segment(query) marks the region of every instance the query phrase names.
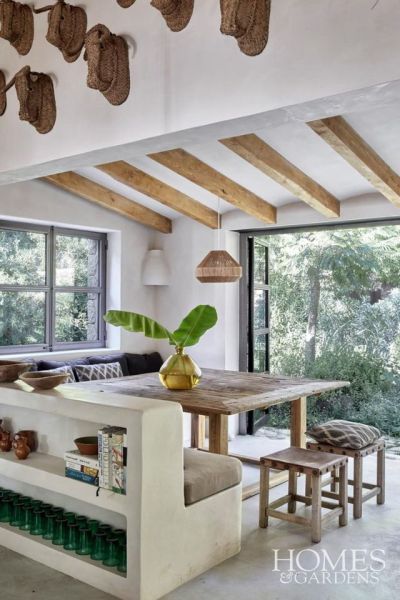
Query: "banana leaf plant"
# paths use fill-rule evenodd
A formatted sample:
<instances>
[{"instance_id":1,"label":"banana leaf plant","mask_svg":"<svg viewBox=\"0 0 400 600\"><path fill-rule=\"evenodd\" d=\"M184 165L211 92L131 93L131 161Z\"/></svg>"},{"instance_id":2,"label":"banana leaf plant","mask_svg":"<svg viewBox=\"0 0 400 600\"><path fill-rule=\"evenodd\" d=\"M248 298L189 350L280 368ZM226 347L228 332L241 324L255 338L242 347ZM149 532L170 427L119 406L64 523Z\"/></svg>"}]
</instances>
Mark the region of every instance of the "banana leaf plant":
<instances>
[{"instance_id":1,"label":"banana leaf plant","mask_svg":"<svg viewBox=\"0 0 400 600\"><path fill-rule=\"evenodd\" d=\"M168 339L170 344L180 349L197 344L202 336L217 323L218 318L216 310L214 307L207 305L198 305L185 317L177 329L172 332L156 321L144 315L127 311L111 310L105 314L104 319L107 323L124 329L131 332L138 332L142 333L147 337L155 339Z\"/></svg>"}]
</instances>

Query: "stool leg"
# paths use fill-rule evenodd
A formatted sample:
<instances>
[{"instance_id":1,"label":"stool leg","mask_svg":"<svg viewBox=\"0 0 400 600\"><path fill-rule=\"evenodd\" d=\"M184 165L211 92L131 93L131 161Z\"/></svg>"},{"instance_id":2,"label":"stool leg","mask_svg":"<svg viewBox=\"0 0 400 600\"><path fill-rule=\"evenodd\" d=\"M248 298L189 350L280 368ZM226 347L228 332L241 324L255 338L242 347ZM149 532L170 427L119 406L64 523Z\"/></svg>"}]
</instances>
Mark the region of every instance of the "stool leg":
<instances>
[{"instance_id":1,"label":"stool leg","mask_svg":"<svg viewBox=\"0 0 400 600\"><path fill-rule=\"evenodd\" d=\"M331 492L338 493L339 491L339 486L337 482L335 481L334 480L331 484L330 489ZM338 477L339 475L338 469L336 468L334 469L333 469L331 473L331 477L334 479Z\"/></svg>"},{"instance_id":2,"label":"stool leg","mask_svg":"<svg viewBox=\"0 0 400 600\"><path fill-rule=\"evenodd\" d=\"M377 486L381 489L377 497L377 505L381 505L385 503L385 447L377 452Z\"/></svg>"},{"instance_id":3,"label":"stool leg","mask_svg":"<svg viewBox=\"0 0 400 600\"><path fill-rule=\"evenodd\" d=\"M269 490L270 468L265 466L261 465L260 470L260 486L259 509L259 527L264 528L268 527L268 517L266 511L269 505Z\"/></svg>"},{"instance_id":4,"label":"stool leg","mask_svg":"<svg viewBox=\"0 0 400 600\"><path fill-rule=\"evenodd\" d=\"M312 486L311 479L311 475L307 474L306 473L305 490L305 496L310 497L311 499L312 491Z\"/></svg>"},{"instance_id":5,"label":"stool leg","mask_svg":"<svg viewBox=\"0 0 400 600\"><path fill-rule=\"evenodd\" d=\"M288 513L296 513L296 500L292 497L297 494L297 472L292 469L289 470L288 489L288 493L291 497L288 503Z\"/></svg>"},{"instance_id":6,"label":"stool leg","mask_svg":"<svg viewBox=\"0 0 400 600\"><path fill-rule=\"evenodd\" d=\"M354 494L353 515L354 519L362 518L362 497L363 465L363 457L354 457Z\"/></svg>"},{"instance_id":7,"label":"stool leg","mask_svg":"<svg viewBox=\"0 0 400 600\"><path fill-rule=\"evenodd\" d=\"M346 461L345 465L339 468L339 505L343 507L343 512L339 518L339 525L343 526L347 525L348 521L348 466Z\"/></svg>"},{"instance_id":8,"label":"stool leg","mask_svg":"<svg viewBox=\"0 0 400 600\"><path fill-rule=\"evenodd\" d=\"M313 542L316 543L320 542L321 538L321 503L322 499L321 492L321 475L312 473L312 506L311 529L311 537Z\"/></svg>"}]
</instances>

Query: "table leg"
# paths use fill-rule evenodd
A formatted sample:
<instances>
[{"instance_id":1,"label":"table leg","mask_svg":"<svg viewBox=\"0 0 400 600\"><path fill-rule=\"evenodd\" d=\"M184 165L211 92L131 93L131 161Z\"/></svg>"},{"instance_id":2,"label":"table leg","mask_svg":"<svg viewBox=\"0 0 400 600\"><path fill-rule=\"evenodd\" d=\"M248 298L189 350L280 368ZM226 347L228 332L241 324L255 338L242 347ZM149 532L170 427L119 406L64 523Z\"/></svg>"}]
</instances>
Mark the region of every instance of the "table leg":
<instances>
[{"instance_id":1,"label":"table leg","mask_svg":"<svg viewBox=\"0 0 400 600\"><path fill-rule=\"evenodd\" d=\"M228 416L221 414L213 414L209 416L209 451L213 453L228 455Z\"/></svg>"},{"instance_id":2,"label":"table leg","mask_svg":"<svg viewBox=\"0 0 400 600\"><path fill-rule=\"evenodd\" d=\"M307 397L302 397L291 403L291 446L305 448L306 444L306 436L305 434L307 426Z\"/></svg>"},{"instance_id":3,"label":"table leg","mask_svg":"<svg viewBox=\"0 0 400 600\"><path fill-rule=\"evenodd\" d=\"M205 416L201 415L193 414L191 416L191 447L194 448L203 449L205 444Z\"/></svg>"}]
</instances>

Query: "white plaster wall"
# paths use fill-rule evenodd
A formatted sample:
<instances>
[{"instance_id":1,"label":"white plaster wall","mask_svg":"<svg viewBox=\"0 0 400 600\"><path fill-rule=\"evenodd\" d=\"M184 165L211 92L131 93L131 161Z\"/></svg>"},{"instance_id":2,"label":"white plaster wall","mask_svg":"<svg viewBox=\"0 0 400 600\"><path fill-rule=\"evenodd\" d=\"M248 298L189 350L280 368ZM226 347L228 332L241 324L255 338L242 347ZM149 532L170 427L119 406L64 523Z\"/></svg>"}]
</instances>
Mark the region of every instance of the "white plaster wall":
<instances>
[{"instance_id":1,"label":"white plaster wall","mask_svg":"<svg viewBox=\"0 0 400 600\"><path fill-rule=\"evenodd\" d=\"M154 235L151 230L122 217L117 214L80 199L49 184L41 181L31 181L0 187L0 219L17 220L108 232L109 243L107 273L107 308L120 308L155 315L155 288L142 286L141 275L143 259L146 252L151 245ZM157 349L155 342L139 334L135 334L108 326L108 347L140 353Z\"/></svg>"},{"instance_id":2,"label":"white plaster wall","mask_svg":"<svg viewBox=\"0 0 400 600\"><path fill-rule=\"evenodd\" d=\"M219 33L219 2L215 0L197 1L191 24L180 34L169 32L157 10L151 7L149 1L136 2L134 6L126 10L119 8L114 0L83 2L87 10L90 26L103 21L116 33L130 34L136 50L131 59L133 81L131 97L123 106L116 108L108 104L101 94L87 88L85 82L87 68L82 56L76 63L67 64L57 50L45 41L47 17L43 14L35 17L35 45L27 57L20 57L8 43L1 40L1 66L9 78L26 63L33 69L53 73L56 83L58 118L55 130L42 137L29 125L18 120L18 106L14 89L8 93L8 111L0 121L0 173L122 144L159 136L170 132L266 111L387 81L398 79L400 3L396 0L381 0L372 11L373 0L281 0L272 2L271 34L268 48L260 57L250 58L242 55L233 39Z\"/></svg>"},{"instance_id":3,"label":"white plaster wall","mask_svg":"<svg viewBox=\"0 0 400 600\"><path fill-rule=\"evenodd\" d=\"M218 248L218 233L185 218L180 218L174 221L174 232L172 236L158 236L157 246L163 249L171 271L170 285L158 288L156 294L157 319L168 328L176 328L187 313L198 304L210 304L216 308L218 315L218 321L215 327L206 333L197 345L186 350L202 368L226 369L237 370L239 363L238 359L239 347L239 283L221 284L202 284L195 277L195 268L210 250ZM220 248L226 248L237 260L239 257L239 235L233 232L221 232ZM159 342L159 350L165 356L174 350L165 342ZM234 435L238 429L238 418L230 418L230 434ZM189 437L189 416L185 414L185 443Z\"/></svg>"}]
</instances>

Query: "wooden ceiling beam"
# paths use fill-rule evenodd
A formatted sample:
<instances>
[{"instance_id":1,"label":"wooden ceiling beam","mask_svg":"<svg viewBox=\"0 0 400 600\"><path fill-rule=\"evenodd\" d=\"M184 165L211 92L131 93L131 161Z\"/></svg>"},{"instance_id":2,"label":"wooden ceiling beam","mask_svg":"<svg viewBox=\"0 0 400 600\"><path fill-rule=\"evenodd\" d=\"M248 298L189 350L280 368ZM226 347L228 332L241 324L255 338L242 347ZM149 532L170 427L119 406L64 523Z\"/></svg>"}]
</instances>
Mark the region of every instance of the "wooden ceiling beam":
<instances>
[{"instance_id":1,"label":"wooden ceiling beam","mask_svg":"<svg viewBox=\"0 0 400 600\"><path fill-rule=\"evenodd\" d=\"M159 163L231 204L240 210L260 220L269 224L276 223L276 208L253 193L186 151L182 149L174 149L172 150L151 154L148 156Z\"/></svg>"},{"instance_id":2,"label":"wooden ceiling beam","mask_svg":"<svg viewBox=\"0 0 400 600\"><path fill-rule=\"evenodd\" d=\"M333 195L294 165L255 134L249 134L220 140L222 144L279 184L284 187L292 194L326 217L340 217L340 203Z\"/></svg>"},{"instance_id":3,"label":"wooden ceiling beam","mask_svg":"<svg viewBox=\"0 0 400 600\"><path fill-rule=\"evenodd\" d=\"M112 191L107 188L73 172L66 172L44 177L42 179L55 185L60 188L109 210L116 212L123 216L163 233L172 233L172 223L170 219L119 194Z\"/></svg>"},{"instance_id":4,"label":"wooden ceiling beam","mask_svg":"<svg viewBox=\"0 0 400 600\"><path fill-rule=\"evenodd\" d=\"M313 121L307 123L310 128L316 133L367 180L370 184L396 206L400 208L400 177L364 140L341 116L337 116Z\"/></svg>"},{"instance_id":5,"label":"wooden ceiling beam","mask_svg":"<svg viewBox=\"0 0 400 600\"><path fill-rule=\"evenodd\" d=\"M116 180L153 199L202 224L214 229L218 229L219 224L218 217L218 213L203 204L165 183L129 164L123 161L119 161L111 163L96 166L96 167Z\"/></svg>"}]
</instances>

